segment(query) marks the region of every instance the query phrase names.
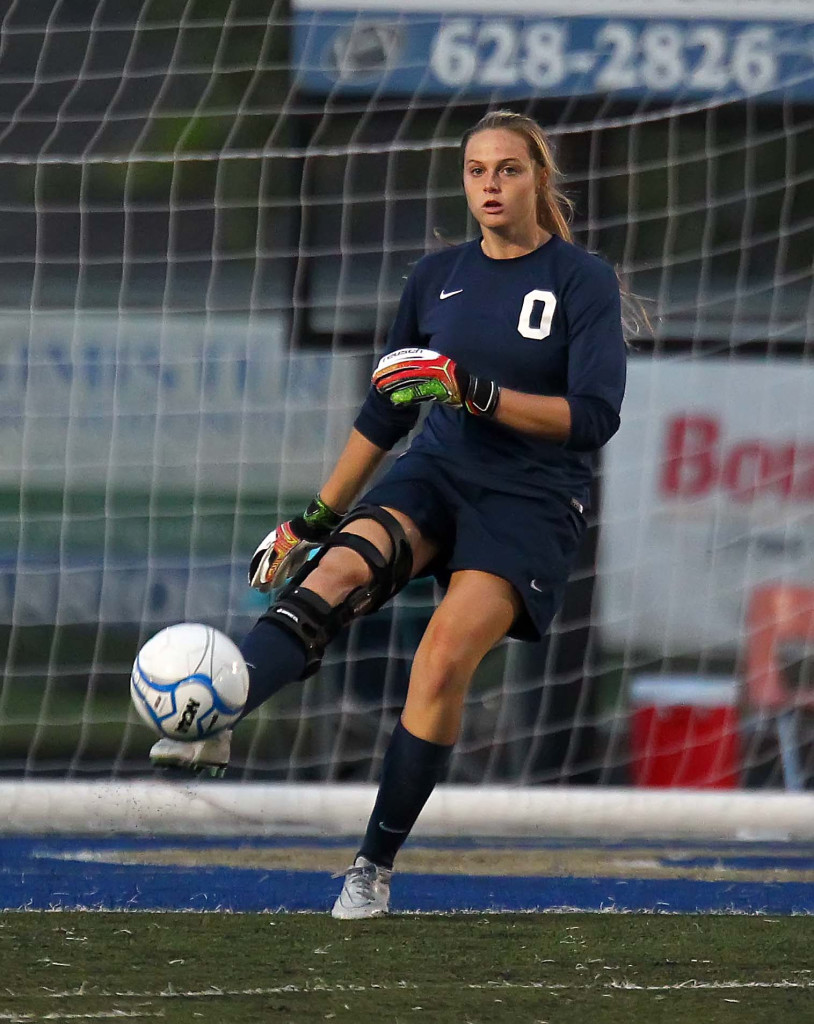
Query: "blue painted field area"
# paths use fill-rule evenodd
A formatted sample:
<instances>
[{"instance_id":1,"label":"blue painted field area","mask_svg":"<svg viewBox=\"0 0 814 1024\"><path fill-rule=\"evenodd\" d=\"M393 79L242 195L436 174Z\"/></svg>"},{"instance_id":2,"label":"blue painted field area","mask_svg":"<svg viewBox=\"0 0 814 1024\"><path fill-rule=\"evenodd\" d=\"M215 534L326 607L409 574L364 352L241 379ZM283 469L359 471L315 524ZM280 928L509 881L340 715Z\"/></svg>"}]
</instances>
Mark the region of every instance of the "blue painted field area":
<instances>
[{"instance_id":1,"label":"blue painted field area","mask_svg":"<svg viewBox=\"0 0 814 1024\"><path fill-rule=\"evenodd\" d=\"M403 867L393 879L393 910L408 912L591 910L666 912L814 913L814 848L808 845L756 843L682 846L676 843L616 844L564 841L506 843L438 840L412 843L402 852ZM292 837L252 840L109 837L26 837L0 839L0 909L90 908L147 910L328 911L341 883L330 875L345 868L353 851L353 840Z\"/></svg>"}]
</instances>

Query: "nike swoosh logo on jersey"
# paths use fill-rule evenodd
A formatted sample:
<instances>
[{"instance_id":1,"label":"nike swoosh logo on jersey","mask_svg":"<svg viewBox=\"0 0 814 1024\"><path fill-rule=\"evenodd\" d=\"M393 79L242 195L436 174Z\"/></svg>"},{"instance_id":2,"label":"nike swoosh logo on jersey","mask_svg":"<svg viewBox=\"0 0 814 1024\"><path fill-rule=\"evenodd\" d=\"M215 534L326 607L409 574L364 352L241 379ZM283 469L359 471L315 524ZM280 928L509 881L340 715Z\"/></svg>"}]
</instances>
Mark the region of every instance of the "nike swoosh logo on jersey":
<instances>
[{"instance_id":1,"label":"nike swoosh logo on jersey","mask_svg":"<svg viewBox=\"0 0 814 1024\"><path fill-rule=\"evenodd\" d=\"M447 292L443 289L440 293L440 299L443 300L458 294L464 290L462 289L458 289L453 291Z\"/></svg>"},{"instance_id":2,"label":"nike swoosh logo on jersey","mask_svg":"<svg viewBox=\"0 0 814 1024\"><path fill-rule=\"evenodd\" d=\"M537 579L532 579L530 585L532 589L538 592L544 592L544 588L538 583Z\"/></svg>"}]
</instances>

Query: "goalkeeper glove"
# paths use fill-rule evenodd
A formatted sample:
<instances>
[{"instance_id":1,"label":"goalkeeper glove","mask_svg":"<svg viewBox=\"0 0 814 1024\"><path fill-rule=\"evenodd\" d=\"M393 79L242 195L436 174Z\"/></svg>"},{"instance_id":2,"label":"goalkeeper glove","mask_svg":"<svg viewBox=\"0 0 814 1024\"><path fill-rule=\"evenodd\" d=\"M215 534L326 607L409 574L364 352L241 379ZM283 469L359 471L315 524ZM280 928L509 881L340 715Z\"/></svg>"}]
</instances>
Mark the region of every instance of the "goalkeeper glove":
<instances>
[{"instance_id":1,"label":"goalkeeper glove","mask_svg":"<svg viewBox=\"0 0 814 1024\"><path fill-rule=\"evenodd\" d=\"M263 539L251 559L248 576L250 586L264 593L279 586L294 574L308 559L314 549L323 543L344 517L327 506L317 494L303 514L278 526Z\"/></svg>"},{"instance_id":2,"label":"goalkeeper glove","mask_svg":"<svg viewBox=\"0 0 814 1024\"><path fill-rule=\"evenodd\" d=\"M494 415L500 397L500 388L495 382L469 374L450 358L432 350L407 348L398 350L381 358L373 374L372 383L377 391L388 398L395 407L407 407L426 401L437 401L455 408L463 408L472 415L490 417Z\"/></svg>"}]
</instances>

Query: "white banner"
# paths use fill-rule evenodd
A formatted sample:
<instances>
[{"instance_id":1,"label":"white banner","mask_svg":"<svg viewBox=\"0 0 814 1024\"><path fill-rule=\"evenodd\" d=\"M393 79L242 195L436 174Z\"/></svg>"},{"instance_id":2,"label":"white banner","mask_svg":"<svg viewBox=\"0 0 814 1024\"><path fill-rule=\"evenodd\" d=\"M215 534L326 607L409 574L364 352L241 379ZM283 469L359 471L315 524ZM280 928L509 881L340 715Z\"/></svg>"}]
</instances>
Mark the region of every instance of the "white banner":
<instances>
[{"instance_id":1,"label":"white banner","mask_svg":"<svg viewBox=\"0 0 814 1024\"><path fill-rule=\"evenodd\" d=\"M248 489L274 496L277 492L301 494L315 490L341 449L364 392L357 356L290 352L285 342L286 323L281 316L225 317L93 314L0 314L0 485L73 489L153 489L229 493Z\"/></svg>"},{"instance_id":2,"label":"white banner","mask_svg":"<svg viewBox=\"0 0 814 1024\"><path fill-rule=\"evenodd\" d=\"M210 623L236 634L245 632L253 621L268 607L268 598L247 586L246 570L251 551L236 552L235 562L196 565L188 559L167 559L157 562L148 558L124 562L113 559L72 560L69 564L19 564L13 560L0 564L0 623L22 626L57 623L61 626L83 624L138 624L149 633L171 622L198 621Z\"/></svg>"},{"instance_id":3,"label":"white banner","mask_svg":"<svg viewBox=\"0 0 814 1024\"><path fill-rule=\"evenodd\" d=\"M92 314L15 314L0 314L0 488L19 516L7 516L0 537L0 622L17 624L97 622L159 624L187 619L234 624L257 615L268 601L247 586L246 565L261 531L241 550L232 550L232 529L218 526L255 495L268 502L269 513L288 500L302 500L320 486L344 444L369 380L366 356L289 351L282 316L228 317ZM94 510L84 521L84 497ZM126 519L132 506L134 518L131 533ZM144 529L144 517L152 516L148 533Z\"/></svg>"},{"instance_id":4,"label":"white banner","mask_svg":"<svg viewBox=\"0 0 814 1024\"><path fill-rule=\"evenodd\" d=\"M620 431L605 450L601 540L599 555L602 639L610 646L634 645L669 654L707 650L736 651L743 642L743 616L753 587L772 580L814 585L814 369L795 360L753 361L632 359Z\"/></svg>"}]
</instances>

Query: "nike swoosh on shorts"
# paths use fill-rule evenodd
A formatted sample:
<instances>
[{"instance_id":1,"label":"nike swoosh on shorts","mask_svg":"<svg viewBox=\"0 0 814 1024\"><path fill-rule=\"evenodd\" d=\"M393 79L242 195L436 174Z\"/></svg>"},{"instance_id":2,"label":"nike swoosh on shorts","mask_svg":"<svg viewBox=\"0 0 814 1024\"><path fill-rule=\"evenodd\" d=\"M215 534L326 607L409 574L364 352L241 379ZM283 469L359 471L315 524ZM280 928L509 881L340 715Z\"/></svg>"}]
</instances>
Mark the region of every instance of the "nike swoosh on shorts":
<instances>
[{"instance_id":1,"label":"nike swoosh on shorts","mask_svg":"<svg viewBox=\"0 0 814 1024\"><path fill-rule=\"evenodd\" d=\"M448 292L442 290L440 293L440 299L443 300L458 294L462 292L463 288Z\"/></svg>"}]
</instances>

